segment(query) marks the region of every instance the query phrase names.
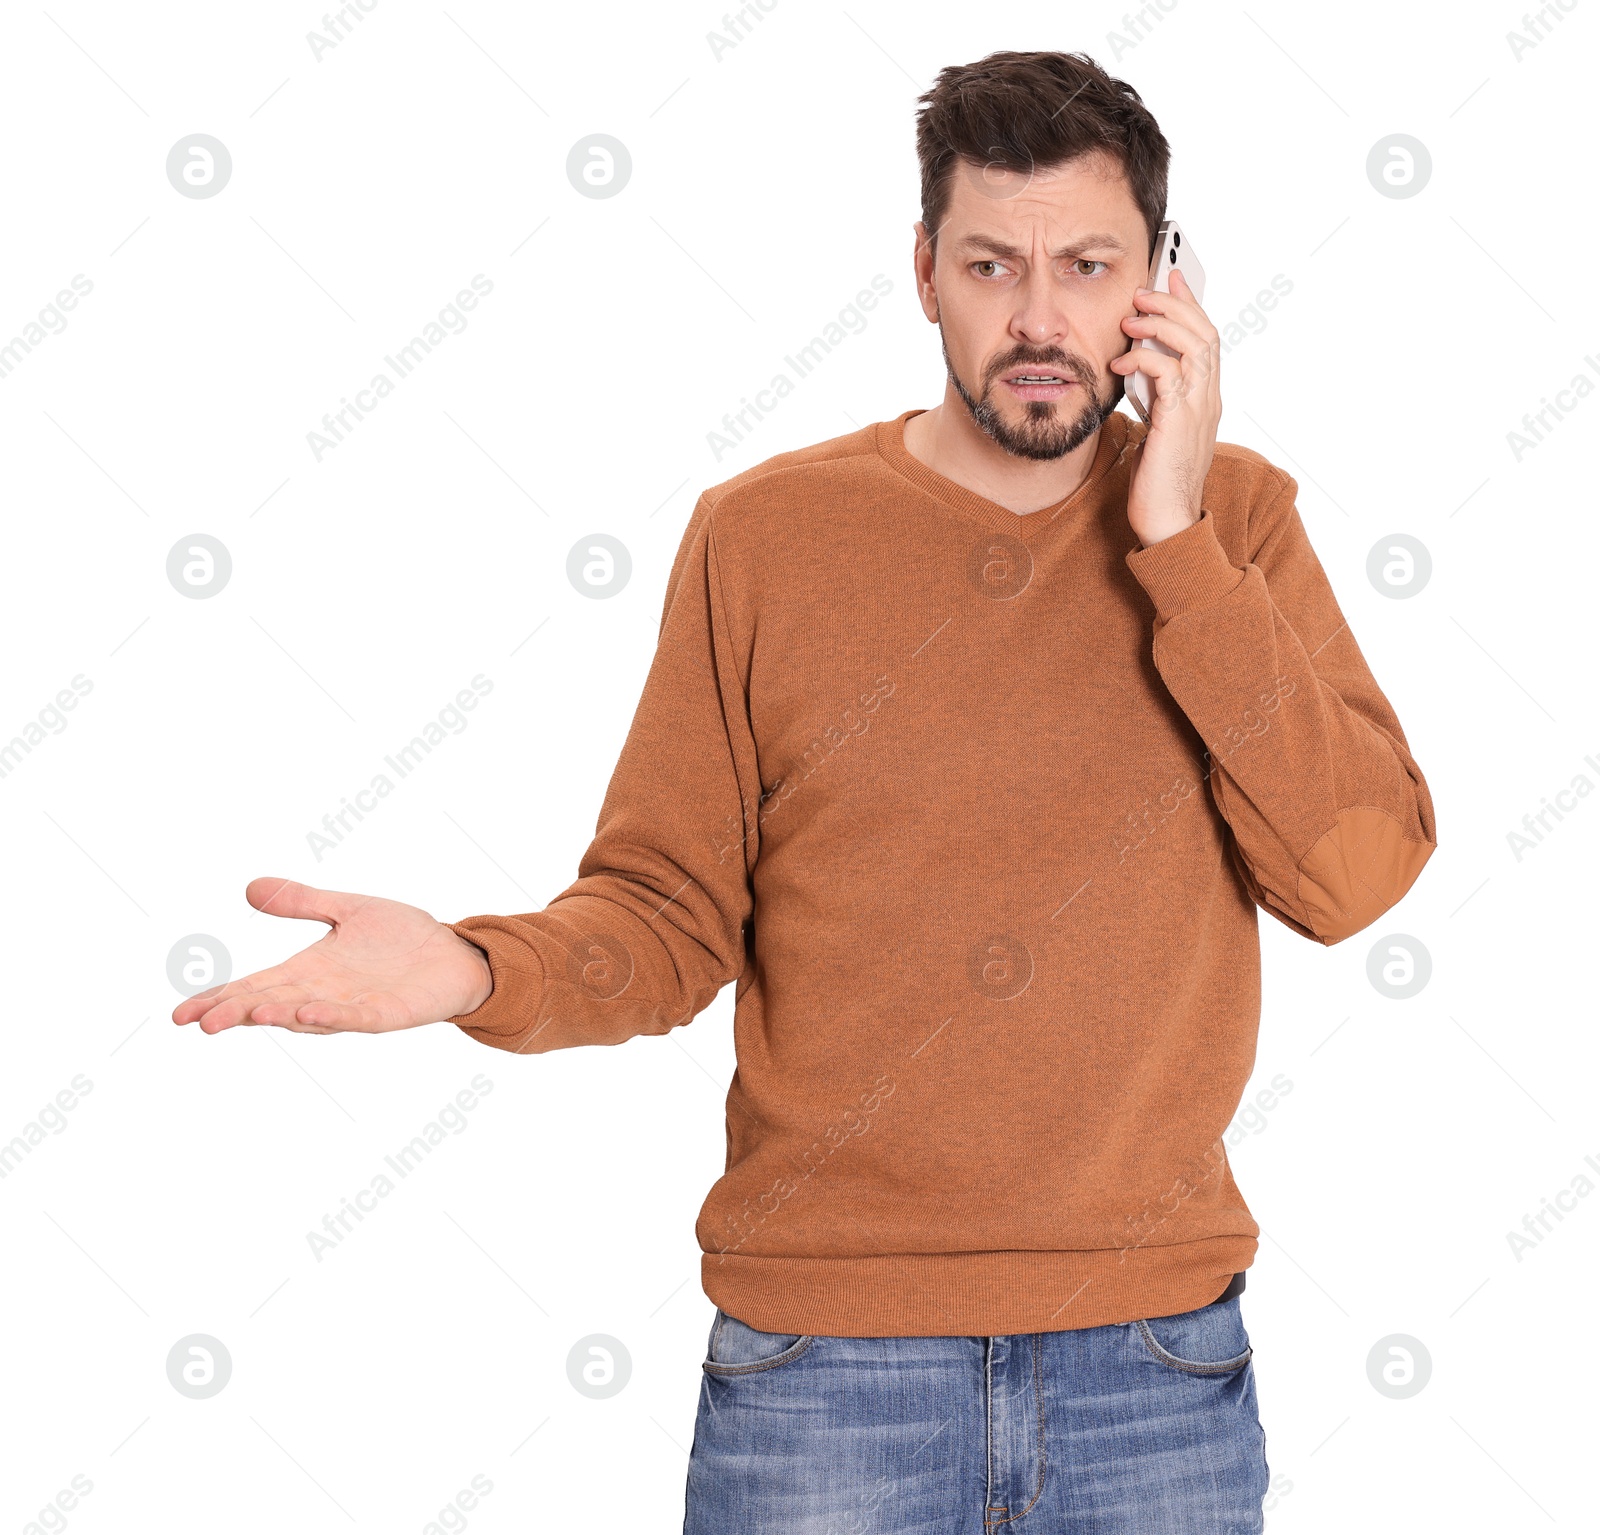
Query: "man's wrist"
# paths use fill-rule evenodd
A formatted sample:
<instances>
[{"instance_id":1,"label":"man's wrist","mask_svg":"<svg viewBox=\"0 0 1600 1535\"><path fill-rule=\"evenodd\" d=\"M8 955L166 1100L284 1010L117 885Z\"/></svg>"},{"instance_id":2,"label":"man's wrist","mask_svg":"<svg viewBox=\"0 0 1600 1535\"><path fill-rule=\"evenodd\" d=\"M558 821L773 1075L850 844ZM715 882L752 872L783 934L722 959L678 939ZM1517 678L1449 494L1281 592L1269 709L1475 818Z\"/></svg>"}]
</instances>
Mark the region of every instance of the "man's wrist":
<instances>
[{"instance_id":1,"label":"man's wrist","mask_svg":"<svg viewBox=\"0 0 1600 1535\"><path fill-rule=\"evenodd\" d=\"M1204 510L1196 508L1188 515L1187 520L1181 522L1174 520L1164 523L1158 530L1154 530L1154 536L1147 539L1141 536L1141 547L1149 548L1192 527L1201 520Z\"/></svg>"},{"instance_id":2,"label":"man's wrist","mask_svg":"<svg viewBox=\"0 0 1600 1535\"><path fill-rule=\"evenodd\" d=\"M468 992L465 1003L452 1017L464 1017L482 1009L494 992L494 975L487 953L483 948L452 930L453 934L468 952L468 956L477 971L477 979Z\"/></svg>"}]
</instances>

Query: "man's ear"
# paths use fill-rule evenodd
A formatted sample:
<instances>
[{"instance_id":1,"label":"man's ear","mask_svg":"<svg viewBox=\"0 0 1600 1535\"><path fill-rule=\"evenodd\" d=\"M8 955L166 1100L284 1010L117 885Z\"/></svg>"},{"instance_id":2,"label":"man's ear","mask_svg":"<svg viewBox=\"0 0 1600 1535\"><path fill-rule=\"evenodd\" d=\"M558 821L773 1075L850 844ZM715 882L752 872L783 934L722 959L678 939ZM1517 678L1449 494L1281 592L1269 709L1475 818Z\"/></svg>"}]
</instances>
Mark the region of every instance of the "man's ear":
<instances>
[{"instance_id":1,"label":"man's ear","mask_svg":"<svg viewBox=\"0 0 1600 1535\"><path fill-rule=\"evenodd\" d=\"M926 318L932 323L937 323L939 314L933 275L935 251L929 243L925 225L919 220L914 225L915 240L913 258L918 298Z\"/></svg>"}]
</instances>

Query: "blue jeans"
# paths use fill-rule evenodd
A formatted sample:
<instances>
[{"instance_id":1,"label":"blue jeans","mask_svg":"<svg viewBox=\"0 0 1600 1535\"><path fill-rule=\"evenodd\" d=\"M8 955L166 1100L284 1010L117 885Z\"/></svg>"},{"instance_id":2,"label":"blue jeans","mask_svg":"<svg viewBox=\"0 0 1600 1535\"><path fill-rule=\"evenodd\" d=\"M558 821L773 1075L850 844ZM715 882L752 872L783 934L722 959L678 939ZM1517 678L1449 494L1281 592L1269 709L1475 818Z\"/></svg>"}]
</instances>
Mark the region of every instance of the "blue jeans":
<instances>
[{"instance_id":1,"label":"blue jeans","mask_svg":"<svg viewBox=\"0 0 1600 1535\"><path fill-rule=\"evenodd\" d=\"M1236 1297L1182 1314L1083 1329L1007 1336L844 1337L779 1335L755 1330L718 1308L711 1329L688 1471L685 1535L1105 1535L1250 1535L1263 1529L1262 1505L1269 1479L1248 1338Z\"/></svg>"}]
</instances>

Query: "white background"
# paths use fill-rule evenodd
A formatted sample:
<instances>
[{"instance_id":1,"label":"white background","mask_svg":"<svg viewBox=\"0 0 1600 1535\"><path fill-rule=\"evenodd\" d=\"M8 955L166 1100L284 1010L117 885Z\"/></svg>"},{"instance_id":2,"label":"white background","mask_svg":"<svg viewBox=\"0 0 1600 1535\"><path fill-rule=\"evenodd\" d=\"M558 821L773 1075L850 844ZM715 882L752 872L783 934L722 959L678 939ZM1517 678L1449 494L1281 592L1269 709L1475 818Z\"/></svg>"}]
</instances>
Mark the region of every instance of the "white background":
<instances>
[{"instance_id":1,"label":"white background","mask_svg":"<svg viewBox=\"0 0 1600 1535\"><path fill-rule=\"evenodd\" d=\"M1135 43L1117 5L777 5L718 60L715 3L422 7L384 0L317 62L315 6L59 3L5 14L3 346L81 272L94 291L0 380L6 518L0 741L11 739L80 673L93 689L0 783L8 1007L0 1143L25 1130L79 1073L93 1085L0 1184L3 1403L0 1529L20 1530L77 1474L94 1485L66 1518L72 1530L419 1530L478 1473L493 1482L469 1529L676 1530L711 1306L700 1290L694 1216L723 1164L732 992L669 1037L515 1059L443 1025L380 1038L174 1028L167 955L188 934L220 939L240 976L322 934L250 911L243 885L264 874L413 901L442 918L537 909L573 879L650 660L668 567L697 492L771 455L939 400L943 367L911 288L914 99L940 68L1002 48L1083 49L1139 88L1174 147L1170 203L1208 268L1207 312L1222 325L1281 273L1293 290L1225 359L1222 433L1294 473L1312 542L1433 789L1441 846L1413 892L1375 928L1326 950L1261 917L1266 992L1256 1086L1282 1073L1293 1086L1232 1155L1264 1237L1245 1299L1273 1471L1272 1531L1591 1529L1598 1196L1586 1197L1519 1262L1506 1235L1600 1157L1590 934L1600 809L1589 795L1519 860L1507 835L1580 774L1600 784L1594 691L1592 397L1518 460L1506 435L1579 373L1600 381L1591 190L1595 8L1580 0L1552 37L1515 56L1520 4L1175 5ZM468 724L320 861L306 837L479 672L494 684ZM880 272L892 295L733 452L716 459L706 435ZM319 1264L306 1237L481 1072L493 1086L444 1145ZM480 272L494 292L320 463L306 436ZM167 1384L167 1351L192 1332L220 1338L234 1361L226 1390L195 1402ZM567 581L567 551L597 531L623 540L634 574L617 598L593 602ZM571 146L601 132L630 147L633 178L614 199L580 197L564 173ZM198 132L229 147L233 178L214 199L180 197L164 173L169 149ZM1374 143L1403 132L1428 146L1433 177L1415 198L1380 197L1364 169ZM1368 1350L1394 1332L1422 1341L1434 1372L1420 1395L1391 1401L1367 1382ZM166 579L168 550L198 532L228 547L234 573L216 598L189 600ZM1420 539L1434 562L1426 589L1394 601L1367 581L1367 552L1394 532ZM632 1362L626 1390L592 1401L567 1382L568 1350L593 1332L619 1339ZM1391 932L1426 946L1432 980L1405 1002L1368 984L1367 953Z\"/></svg>"}]
</instances>

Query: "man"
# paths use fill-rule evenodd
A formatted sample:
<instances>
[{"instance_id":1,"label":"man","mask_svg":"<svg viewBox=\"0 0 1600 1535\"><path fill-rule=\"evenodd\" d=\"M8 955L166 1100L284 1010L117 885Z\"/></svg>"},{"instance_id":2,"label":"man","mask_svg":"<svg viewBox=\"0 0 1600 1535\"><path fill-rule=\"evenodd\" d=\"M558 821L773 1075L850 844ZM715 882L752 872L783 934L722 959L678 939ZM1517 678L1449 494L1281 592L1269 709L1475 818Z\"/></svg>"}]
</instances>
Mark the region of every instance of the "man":
<instances>
[{"instance_id":1,"label":"man","mask_svg":"<svg viewBox=\"0 0 1600 1535\"><path fill-rule=\"evenodd\" d=\"M1081 55L1003 53L941 74L918 115L923 204L913 256L923 311L940 327L948 378L941 403L757 465L700 496L672 567L655 658L577 880L540 912L440 924L413 907L258 878L246 895L261 910L328 921L333 931L284 964L185 1001L172 1016L210 1032L250 1021L321 1034L449 1021L489 1046L526 1053L666 1033L738 979L726 1164L696 1223L713 1320L689 1474L687 1531L961 1531L1259 1531L1268 1471L1238 1293L1260 1234L1232 1178L1222 1138L1251 1072L1260 1010L1258 907L1309 940L1331 945L1365 928L1404 896L1436 845L1431 795L1306 538L1293 479L1251 449L1220 443L1219 336L1179 275L1169 296L1142 288L1166 203L1167 143L1136 93ZM1154 386L1150 426L1114 410L1135 370Z\"/></svg>"}]
</instances>

